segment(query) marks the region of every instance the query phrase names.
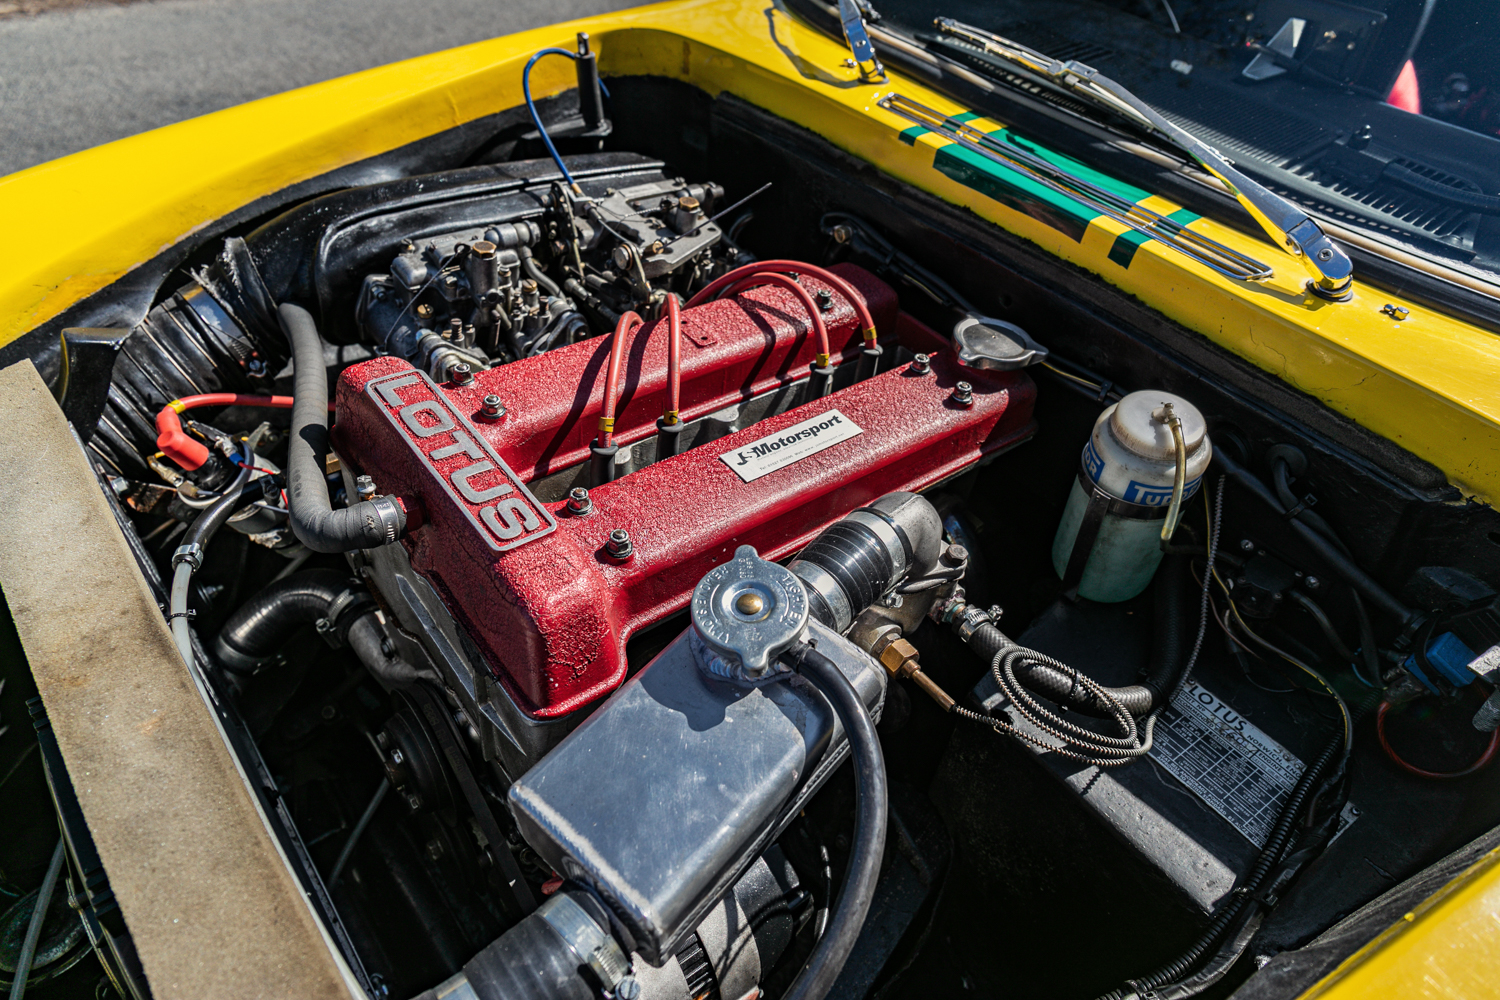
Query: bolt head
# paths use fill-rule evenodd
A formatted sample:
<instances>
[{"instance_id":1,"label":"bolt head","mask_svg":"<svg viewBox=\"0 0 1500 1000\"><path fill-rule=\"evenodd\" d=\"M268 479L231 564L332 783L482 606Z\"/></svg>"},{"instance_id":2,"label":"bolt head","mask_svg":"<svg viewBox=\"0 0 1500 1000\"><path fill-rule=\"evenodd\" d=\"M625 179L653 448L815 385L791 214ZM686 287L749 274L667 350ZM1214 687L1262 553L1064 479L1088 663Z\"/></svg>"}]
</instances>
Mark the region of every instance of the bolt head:
<instances>
[{"instance_id":1,"label":"bolt head","mask_svg":"<svg viewBox=\"0 0 1500 1000\"><path fill-rule=\"evenodd\" d=\"M371 476L366 475L361 475L356 478L356 490L358 495L361 500L368 500L373 498L376 494L376 487Z\"/></svg>"},{"instance_id":2,"label":"bolt head","mask_svg":"<svg viewBox=\"0 0 1500 1000\"><path fill-rule=\"evenodd\" d=\"M399 766L404 763L404 755L400 749L396 748L391 751L390 759L392 763Z\"/></svg>"},{"instance_id":3,"label":"bolt head","mask_svg":"<svg viewBox=\"0 0 1500 1000\"><path fill-rule=\"evenodd\" d=\"M1321 587L1322 581L1316 576L1309 575L1304 578L1303 583L1310 590L1316 590Z\"/></svg>"},{"instance_id":4,"label":"bolt head","mask_svg":"<svg viewBox=\"0 0 1500 1000\"><path fill-rule=\"evenodd\" d=\"M924 353L919 353L914 356L909 369L916 374L926 374L931 371L930 356Z\"/></svg>"},{"instance_id":5,"label":"bolt head","mask_svg":"<svg viewBox=\"0 0 1500 1000\"><path fill-rule=\"evenodd\" d=\"M574 487L569 492L567 508L572 513L581 515L589 513L593 507L591 498L587 489L582 487Z\"/></svg>"},{"instance_id":6,"label":"bolt head","mask_svg":"<svg viewBox=\"0 0 1500 1000\"><path fill-rule=\"evenodd\" d=\"M633 975L627 975L615 986L614 993L616 1000L639 1000L642 990L638 981Z\"/></svg>"},{"instance_id":7,"label":"bolt head","mask_svg":"<svg viewBox=\"0 0 1500 1000\"><path fill-rule=\"evenodd\" d=\"M973 396L972 385L965 381L960 381L954 387L951 398L956 404L966 407L971 406L973 402Z\"/></svg>"},{"instance_id":8,"label":"bolt head","mask_svg":"<svg viewBox=\"0 0 1500 1000\"><path fill-rule=\"evenodd\" d=\"M500 396L493 394L489 394L484 397L481 408L481 416L491 420L504 415L505 409Z\"/></svg>"},{"instance_id":9,"label":"bolt head","mask_svg":"<svg viewBox=\"0 0 1500 1000\"><path fill-rule=\"evenodd\" d=\"M472 384L474 380L471 366L462 362L454 362L448 366L449 381L459 386Z\"/></svg>"},{"instance_id":10,"label":"bolt head","mask_svg":"<svg viewBox=\"0 0 1500 1000\"><path fill-rule=\"evenodd\" d=\"M1249 539L1241 539L1240 546L1241 550L1247 552L1253 552L1255 549L1255 543Z\"/></svg>"}]
</instances>

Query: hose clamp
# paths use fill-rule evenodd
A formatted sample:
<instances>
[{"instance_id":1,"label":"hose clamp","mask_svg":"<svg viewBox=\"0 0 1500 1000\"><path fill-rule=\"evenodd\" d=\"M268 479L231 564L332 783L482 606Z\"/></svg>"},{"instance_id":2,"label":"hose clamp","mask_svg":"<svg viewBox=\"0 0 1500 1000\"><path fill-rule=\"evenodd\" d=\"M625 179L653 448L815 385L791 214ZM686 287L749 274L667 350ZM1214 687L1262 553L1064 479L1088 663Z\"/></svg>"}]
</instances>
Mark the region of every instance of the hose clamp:
<instances>
[{"instance_id":1,"label":"hose clamp","mask_svg":"<svg viewBox=\"0 0 1500 1000\"><path fill-rule=\"evenodd\" d=\"M337 648L343 645L350 625L356 617L375 607L374 599L362 588L351 587L344 590L331 601L325 614L314 623L317 631L332 647Z\"/></svg>"},{"instance_id":2,"label":"hose clamp","mask_svg":"<svg viewBox=\"0 0 1500 1000\"><path fill-rule=\"evenodd\" d=\"M592 917L574 900L565 893L559 891L537 909L536 914L553 928L581 962L589 966L598 977L606 990L611 990L630 972L630 962L612 936L598 925Z\"/></svg>"},{"instance_id":3,"label":"hose clamp","mask_svg":"<svg viewBox=\"0 0 1500 1000\"><path fill-rule=\"evenodd\" d=\"M405 513L394 496L384 495L365 502L375 514L373 521L367 521L367 536L369 527L375 527L379 532L378 538L371 540L372 545L390 544L398 539L405 530Z\"/></svg>"},{"instance_id":4,"label":"hose clamp","mask_svg":"<svg viewBox=\"0 0 1500 1000\"><path fill-rule=\"evenodd\" d=\"M171 562L173 569L185 562L190 564L195 572L200 568L204 551L202 545L198 543L190 543L178 547L174 552Z\"/></svg>"},{"instance_id":5,"label":"hose clamp","mask_svg":"<svg viewBox=\"0 0 1500 1000\"><path fill-rule=\"evenodd\" d=\"M886 550L891 562L893 582L904 579L913 560L913 547L904 529L889 515L874 508L858 508L849 514L844 520L862 525L872 532Z\"/></svg>"},{"instance_id":6,"label":"hose clamp","mask_svg":"<svg viewBox=\"0 0 1500 1000\"><path fill-rule=\"evenodd\" d=\"M980 628L987 625L996 626L997 622L996 616L990 611L979 608L973 605L967 605L962 613L958 626L958 633L964 642L968 643L974 633Z\"/></svg>"}]
</instances>

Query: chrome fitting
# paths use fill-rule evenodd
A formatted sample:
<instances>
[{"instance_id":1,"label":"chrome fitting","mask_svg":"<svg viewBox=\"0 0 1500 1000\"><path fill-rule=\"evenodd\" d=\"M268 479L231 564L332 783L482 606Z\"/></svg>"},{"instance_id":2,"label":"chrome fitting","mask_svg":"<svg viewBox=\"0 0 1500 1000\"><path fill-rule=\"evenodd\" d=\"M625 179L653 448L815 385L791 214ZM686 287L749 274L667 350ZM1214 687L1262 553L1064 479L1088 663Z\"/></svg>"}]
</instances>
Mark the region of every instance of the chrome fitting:
<instances>
[{"instance_id":1,"label":"chrome fitting","mask_svg":"<svg viewBox=\"0 0 1500 1000\"><path fill-rule=\"evenodd\" d=\"M965 381L960 381L955 386L950 398L956 405L966 408L973 406L973 396L972 385Z\"/></svg>"},{"instance_id":2,"label":"chrome fitting","mask_svg":"<svg viewBox=\"0 0 1500 1000\"><path fill-rule=\"evenodd\" d=\"M588 489L581 487L574 487L569 492L566 509L570 513L577 516L587 515L593 511L593 504Z\"/></svg>"}]
</instances>

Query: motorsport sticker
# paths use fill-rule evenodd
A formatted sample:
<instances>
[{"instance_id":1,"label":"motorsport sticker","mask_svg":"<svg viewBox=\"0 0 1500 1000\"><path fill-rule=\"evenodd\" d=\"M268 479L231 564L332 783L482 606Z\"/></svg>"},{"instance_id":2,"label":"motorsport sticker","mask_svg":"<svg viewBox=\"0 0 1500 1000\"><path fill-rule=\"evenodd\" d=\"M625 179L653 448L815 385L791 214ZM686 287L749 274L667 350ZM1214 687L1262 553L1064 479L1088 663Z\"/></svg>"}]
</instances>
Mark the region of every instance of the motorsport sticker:
<instances>
[{"instance_id":1,"label":"motorsport sticker","mask_svg":"<svg viewBox=\"0 0 1500 1000\"><path fill-rule=\"evenodd\" d=\"M863 430L836 409L831 409L767 436L744 444L717 456L744 481L748 483L861 434Z\"/></svg>"},{"instance_id":2,"label":"motorsport sticker","mask_svg":"<svg viewBox=\"0 0 1500 1000\"><path fill-rule=\"evenodd\" d=\"M1287 798L1306 766L1297 757L1199 684L1189 683L1159 719L1150 756L1255 845L1264 846ZM1345 809L1335 837L1359 815L1352 804Z\"/></svg>"}]
</instances>

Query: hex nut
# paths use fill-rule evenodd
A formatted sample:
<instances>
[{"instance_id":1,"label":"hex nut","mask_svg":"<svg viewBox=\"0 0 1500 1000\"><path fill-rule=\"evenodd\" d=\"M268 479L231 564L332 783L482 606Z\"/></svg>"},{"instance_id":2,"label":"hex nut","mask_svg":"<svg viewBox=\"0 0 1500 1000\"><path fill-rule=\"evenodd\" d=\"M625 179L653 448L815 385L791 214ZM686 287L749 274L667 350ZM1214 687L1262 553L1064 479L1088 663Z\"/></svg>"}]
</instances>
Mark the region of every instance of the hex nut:
<instances>
[{"instance_id":1,"label":"hex nut","mask_svg":"<svg viewBox=\"0 0 1500 1000\"><path fill-rule=\"evenodd\" d=\"M633 553L633 543L625 529L614 529L609 534L606 546L606 552L611 558L622 561L630 558Z\"/></svg>"},{"instance_id":2,"label":"hex nut","mask_svg":"<svg viewBox=\"0 0 1500 1000\"><path fill-rule=\"evenodd\" d=\"M920 653L906 638L896 638L887 644L880 652L879 661L892 675L903 676L919 661Z\"/></svg>"}]
</instances>

